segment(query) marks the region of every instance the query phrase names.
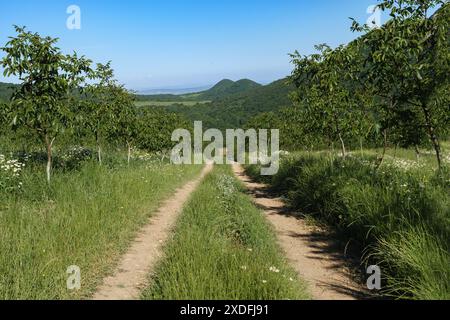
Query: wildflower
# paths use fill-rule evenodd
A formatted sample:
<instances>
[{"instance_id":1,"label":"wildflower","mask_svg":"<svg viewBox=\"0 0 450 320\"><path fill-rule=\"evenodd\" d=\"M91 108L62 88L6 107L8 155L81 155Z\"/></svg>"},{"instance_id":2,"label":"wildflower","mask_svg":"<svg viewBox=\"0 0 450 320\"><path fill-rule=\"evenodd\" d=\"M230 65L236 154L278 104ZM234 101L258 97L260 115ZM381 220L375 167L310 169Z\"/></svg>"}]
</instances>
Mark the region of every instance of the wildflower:
<instances>
[{"instance_id":1,"label":"wildflower","mask_svg":"<svg viewBox=\"0 0 450 320\"><path fill-rule=\"evenodd\" d=\"M19 180L22 171L25 165L18 160L12 159L7 160L6 156L0 154L0 185L2 189L7 190L17 190L21 189L22 184Z\"/></svg>"},{"instance_id":2,"label":"wildflower","mask_svg":"<svg viewBox=\"0 0 450 320\"><path fill-rule=\"evenodd\" d=\"M270 271L275 273L279 273L281 271L275 267L274 268L273 266L269 268Z\"/></svg>"},{"instance_id":3,"label":"wildflower","mask_svg":"<svg viewBox=\"0 0 450 320\"><path fill-rule=\"evenodd\" d=\"M262 280L262 283L266 284L267 282L267 280Z\"/></svg>"}]
</instances>

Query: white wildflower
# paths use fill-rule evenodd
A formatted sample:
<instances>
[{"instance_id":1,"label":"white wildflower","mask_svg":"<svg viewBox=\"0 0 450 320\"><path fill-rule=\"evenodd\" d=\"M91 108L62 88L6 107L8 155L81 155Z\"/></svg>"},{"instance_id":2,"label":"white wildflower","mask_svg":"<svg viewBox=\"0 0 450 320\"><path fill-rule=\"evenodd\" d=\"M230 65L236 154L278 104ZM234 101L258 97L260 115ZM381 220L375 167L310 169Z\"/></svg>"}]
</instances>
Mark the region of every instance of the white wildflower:
<instances>
[{"instance_id":1,"label":"white wildflower","mask_svg":"<svg viewBox=\"0 0 450 320\"><path fill-rule=\"evenodd\" d=\"M279 273L280 271L280 270L273 266L269 268L270 271L275 273Z\"/></svg>"}]
</instances>

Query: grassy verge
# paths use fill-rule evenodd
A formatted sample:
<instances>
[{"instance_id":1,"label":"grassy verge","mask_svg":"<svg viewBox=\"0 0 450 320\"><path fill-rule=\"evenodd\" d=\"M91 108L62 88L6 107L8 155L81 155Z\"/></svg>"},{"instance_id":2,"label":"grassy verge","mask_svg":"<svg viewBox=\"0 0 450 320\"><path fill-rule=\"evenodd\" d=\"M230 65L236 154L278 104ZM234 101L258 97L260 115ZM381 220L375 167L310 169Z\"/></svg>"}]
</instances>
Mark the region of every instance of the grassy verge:
<instances>
[{"instance_id":1,"label":"grassy verge","mask_svg":"<svg viewBox=\"0 0 450 320\"><path fill-rule=\"evenodd\" d=\"M290 156L282 160L279 173L272 177L259 177L259 168L255 166L247 167L247 173L272 185L274 191L285 196L292 207L304 214L330 226L346 241L358 244L359 248L364 249L363 263L377 264L381 267L384 278L384 292L399 297L422 299L450 299L450 220L449 173L445 170L442 175L430 174L431 170L415 169L388 162L377 172L373 168L374 158L353 156L345 160L324 155L309 155L301 154Z\"/></svg>"},{"instance_id":2,"label":"grassy verge","mask_svg":"<svg viewBox=\"0 0 450 320\"><path fill-rule=\"evenodd\" d=\"M219 165L205 180L190 200L178 223L175 235L166 248L166 256L156 270L156 276L152 279L150 287L143 292L142 299L192 299L196 300L211 299L299 299L308 297L302 284L297 280L294 272L289 268L281 255L272 231L258 209L252 204L250 198L242 192L242 186L235 180L229 167Z\"/></svg>"},{"instance_id":3,"label":"grassy verge","mask_svg":"<svg viewBox=\"0 0 450 320\"><path fill-rule=\"evenodd\" d=\"M115 160L123 165L112 164L113 160L101 167L94 161L87 161L77 170L55 172L51 187L46 186L42 167L26 166L20 174L20 189L1 194L0 213L0 299L53 299L86 298L93 292L101 279L113 268L116 261L124 251L138 229L158 206L160 202L184 182L194 177L201 169L197 166L173 166L156 162L139 161L127 167L122 158ZM81 267L81 289L77 291L69 291L66 287L67 276L66 271L71 264Z\"/></svg>"}]
</instances>

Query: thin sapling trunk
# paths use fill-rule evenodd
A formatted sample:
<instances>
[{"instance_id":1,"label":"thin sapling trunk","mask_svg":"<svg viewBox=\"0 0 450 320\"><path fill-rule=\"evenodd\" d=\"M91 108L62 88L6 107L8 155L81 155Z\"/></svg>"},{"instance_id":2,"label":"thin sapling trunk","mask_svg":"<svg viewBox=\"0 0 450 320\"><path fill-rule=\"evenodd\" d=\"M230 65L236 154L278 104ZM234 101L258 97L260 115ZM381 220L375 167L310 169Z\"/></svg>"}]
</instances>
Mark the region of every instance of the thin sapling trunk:
<instances>
[{"instance_id":1,"label":"thin sapling trunk","mask_svg":"<svg viewBox=\"0 0 450 320\"><path fill-rule=\"evenodd\" d=\"M101 166L102 164L102 151L99 135L100 134L96 133L96 137L97 151L98 161Z\"/></svg>"},{"instance_id":2,"label":"thin sapling trunk","mask_svg":"<svg viewBox=\"0 0 450 320\"><path fill-rule=\"evenodd\" d=\"M376 167L376 171L377 170L380 168L384 161L387 149L388 141L388 129L385 129L383 132L384 141L383 150L381 157L378 159L378 163Z\"/></svg>"},{"instance_id":3,"label":"thin sapling trunk","mask_svg":"<svg viewBox=\"0 0 450 320\"><path fill-rule=\"evenodd\" d=\"M361 156L362 158L364 154L363 149L363 139L364 138L360 137L360 146Z\"/></svg>"},{"instance_id":4,"label":"thin sapling trunk","mask_svg":"<svg viewBox=\"0 0 450 320\"><path fill-rule=\"evenodd\" d=\"M420 160L420 151L418 146L416 143L415 148L415 150L417 162L421 161Z\"/></svg>"},{"instance_id":5,"label":"thin sapling trunk","mask_svg":"<svg viewBox=\"0 0 450 320\"><path fill-rule=\"evenodd\" d=\"M339 139L341 143L341 150L343 159L346 159L346 149L344 141L342 137L341 133L338 134L339 138Z\"/></svg>"},{"instance_id":6,"label":"thin sapling trunk","mask_svg":"<svg viewBox=\"0 0 450 320\"><path fill-rule=\"evenodd\" d=\"M45 137L45 141L47 153L47 162L46 171L47 181L49 185L51 181L52 166L52 162L53 144L56 138L51 139L51 141L47 134Z\"/></svg>"},{"instance_id":7,"label":"thin sapling trunk","mask_svg":"<svg viewBox=\"0 0 450 320\"><path fill-rule=\"evenodd\" d=\"M437 161L438 165L438 169L441 170L442 168L441 154L440 143L438 138L436 134L436 131L432 123L431 116L428 108L426 104L427 103L423 103L421 104L425 119L425 123L427 130L429 136L436 154Z\"/></svg>"},{"instance_id":8,"label":"thin sapling trunk","mask_svg":"<svg viewBox=\"0 0 450 320\"><path fill-rule=\"evenodd\" d=\"M130 164L131 158L132 148L131 143L127 142L128 154L127 160L128 164L129 166Z\"/></svg>"}]
</instances>

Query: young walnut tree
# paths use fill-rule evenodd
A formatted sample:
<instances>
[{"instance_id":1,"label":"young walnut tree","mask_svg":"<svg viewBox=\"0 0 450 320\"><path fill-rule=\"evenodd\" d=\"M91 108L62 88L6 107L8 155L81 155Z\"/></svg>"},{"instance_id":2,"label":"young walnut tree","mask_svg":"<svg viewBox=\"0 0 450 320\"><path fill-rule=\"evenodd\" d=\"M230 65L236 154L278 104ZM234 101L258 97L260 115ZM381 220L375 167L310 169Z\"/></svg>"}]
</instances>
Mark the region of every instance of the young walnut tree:
<instances>
[{"instance_id":1,"label":"young walnut tree","mask_svg":"<svg viewBox=\"0 0 450 320\"><path fill-rule=\"evenodd\" d=\"M90 69L91 61L83 57L78 57L75 53L71 55L64 55L56 45L58 39L47 37L42 37L38 34L27 31L25 27L16 27L17 37L11 37L5 47L1 48L6 54L0 63L4 69L4 76L16 76L21 82L19 89L12 95L10 114L15 126L25 126L28 130L39 138L45 146L47 153L47 180L50 184L51 177L53 146L55 141L60 133L72 127L73 111L71 103L71 94L83 84Z\"/></svg>"},{"instance_id":2,"label":"young walnut tree","mask_svg":"<svg viewBox=\"0 0 450 320\"><path fill-rule=\"evenodd\" d=\"M442 0L382 0L379 5L380 10L390 11L390 19L384 26L373 30L366 25L361 26L354 20L352 30L367 33L360 39L363 58L362 72L363 79L372 85L377 95L389 101L385 105L385 112L388 117L398 120L391 125L402 124L396 128L410 130L403 135L416 144L418 139L411 139L410 128L414 127L424 128L435 151L439 169L442 165L441 152L439 140L439 134L443 132L448 124L449 112L448 100L445 98L449 91L450 58L449 43L450 9L448 1ZM434 8L439 8L435 14L430 14Z\"/></svg>"},{"instance_id":3,"label":"young walnut tree","mask_svg":"<svg viewBox=\"0 0 450 320\"><path fill-rule=\"evenodd\" d=\"M87 86L88 99L83 104L83 123L92 133L94 135L97 146L97 151L98 161L101 165L103 160L102 152L103 146L110 136L111 128L114 128L117 121L116 106L117 101L115 101L116 97L117 97L115 93L119 86L114 78L114 71L111 66L111 62L104 64L98 63L91 76L98 82Z\"/></svg>"}]
</instances>

